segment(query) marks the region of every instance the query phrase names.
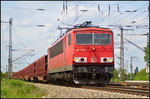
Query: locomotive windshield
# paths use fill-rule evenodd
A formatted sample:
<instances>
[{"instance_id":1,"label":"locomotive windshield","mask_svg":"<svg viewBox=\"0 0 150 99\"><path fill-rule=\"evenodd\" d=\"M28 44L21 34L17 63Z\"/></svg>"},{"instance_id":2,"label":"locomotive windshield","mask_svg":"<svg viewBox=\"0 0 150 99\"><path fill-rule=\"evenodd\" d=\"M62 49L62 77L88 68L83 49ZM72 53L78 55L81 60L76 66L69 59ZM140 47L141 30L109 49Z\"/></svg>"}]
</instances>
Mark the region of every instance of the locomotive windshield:
<instances>
[{"instance_id":1,"label":"locomotive windshield","mask_svg":"<svg viewBox=\"0 0 150 99\"><path fill-rule=\"evenodd\" d=\"M110 34L99 34L95 33L93 34L76 34L76 44L85 45L107 45L111 43L111 39Z\"/></svg>"}]
</instances>

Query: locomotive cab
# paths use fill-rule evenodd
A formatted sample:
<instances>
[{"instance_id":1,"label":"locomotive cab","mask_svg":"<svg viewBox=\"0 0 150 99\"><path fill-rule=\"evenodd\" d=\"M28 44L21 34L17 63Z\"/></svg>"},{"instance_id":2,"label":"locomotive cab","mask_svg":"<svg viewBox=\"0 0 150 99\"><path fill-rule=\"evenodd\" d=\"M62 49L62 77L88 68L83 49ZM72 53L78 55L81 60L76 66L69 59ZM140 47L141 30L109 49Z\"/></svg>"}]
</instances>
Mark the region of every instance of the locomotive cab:
<instances>
[{"instance_id":1,"label":"locomotive cab","mask_svg":"<svg viewBox=\"0 0 150 99\"><path fill-rule=\"evenodd\" d=\"M74 42L73 67L73 74L74 82L77 84L96 84L105 83L109 83L110 79L112 78L112 74L114 69L114 55L113 36L113 32L109 29L100 28L90 27L92 28L87 28L77 29L74 33Z\"/></svg>"}]
</instances>

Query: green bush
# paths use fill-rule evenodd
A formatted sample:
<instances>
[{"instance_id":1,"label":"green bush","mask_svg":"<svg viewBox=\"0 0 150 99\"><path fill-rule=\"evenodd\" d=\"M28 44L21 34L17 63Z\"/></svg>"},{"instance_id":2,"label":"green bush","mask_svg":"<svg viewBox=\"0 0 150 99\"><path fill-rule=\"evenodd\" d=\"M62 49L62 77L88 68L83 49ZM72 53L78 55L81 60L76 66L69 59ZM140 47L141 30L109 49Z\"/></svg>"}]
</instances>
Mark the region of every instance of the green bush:
<instances>
[{"instance_id":1,"label":"green bush","mask_svg":"<svg viewBox=\"0 0 150 99\"><path fill-rule=\"evenodd\" d=\"M124 69L118 69L120 70L114 69L113 74L113 78L111 78L111 82L114 82L125 81L127 77L126 70ZM117 76L120 74L120 77Z\"/></svg>"},{"instance_id":2,"label":"green bush","mask_svg":"<svg viewBox=\"0 0 150 99\"><path fill-rule=\"evenodd\" d=\"M134 80L149 80L149 74L146 73L146 69L143 69L135 75Z\"/></svg>"},{"instance_id":3,"label":"green bush","mask_svg":"<svg viewBox=\"0 0 150 99\"><path fill-rule=\"evenodd\" d=\"M4 75L5 74L0 71L1 78L0 79L3 80L4 76Z\"/></svg>"},{"instance_id":4,"label":"green bush","mask_svg":"<svg viewBox=\"0 0 150 99\"><path fill-rule=\"evenodd\" d=\"M1 82L1 98L36 98L41 97L46 94L45 93L43 90L42 90L38 88L31 84L26 84L28 83L18 80L11 80L5 79L5 80Z\"/></svg>"},{"instance_id":5,"label":"green bush","mask_svg":"<svg viewBox=\"0 0 150 99\"><path fill-rule=\"evenodd\" d=\"M119 80L118 76L118 72L117 69L114 69L113 73L113 77L111 78L111 82L118 82Z\"/></svg>"}]
</instances>

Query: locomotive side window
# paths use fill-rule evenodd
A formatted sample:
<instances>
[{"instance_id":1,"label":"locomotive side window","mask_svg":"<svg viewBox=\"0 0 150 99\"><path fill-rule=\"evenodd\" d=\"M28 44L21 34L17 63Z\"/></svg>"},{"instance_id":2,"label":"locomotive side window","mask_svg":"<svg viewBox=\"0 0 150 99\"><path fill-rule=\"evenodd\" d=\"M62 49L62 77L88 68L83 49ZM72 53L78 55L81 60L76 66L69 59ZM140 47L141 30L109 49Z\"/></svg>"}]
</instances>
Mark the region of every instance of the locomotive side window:
<instances>
[{"instance_id":1,"label":"locomotive side window","mask_svg":"<svg viewBox=\"0 0 150 99\"><path fill-rule=\"evenodd\" d=\"M107 45L111 43L111 38L110 34L105 34L107 33L103 34L99 34L96 33L92 34L76 34L76 44L83 45Z\"/></svg>"},{"instance_id":2,"label":"locomotive side window","mask_svg":"<svg viewBox=\"0 0 150 99\"><path fill-rule=\"evenodd\" d=\"M111 40L110 39L110 34L94 34L94 44L97 45L105 45L110 44Z\"/></svg>"},{"instance_id":3,"label":"locomotive side window","mask_svg":"<svg viewBox=\"0 0 150 99\"><path fill-rule=\"evenodd\" d=\"M68 37L68 45L71 45L71 34L69 34Z\"/></svg>"},{"instance_id":4,"label":"locomotive side window","mask_svg":"<svg viewBox=\"0 0 150 99\"><path fill-rule=\"evenodd\" d=\"M92 42L92 34L76 34L76 43L79 44L83 44L87 45L92 44L93 40Z\"/></svg>"},{"instance_id":5,"label":"locomotive side window","mask_svg":"<svg viewBox=\"0 0 150 99\"><path fill-rule=\"evenodd\" d=\"M50 57L52 58L62 53L63 53L63 40L60 41L55 45L51 48L50 49Z\"/></svg>"}]
</instances>

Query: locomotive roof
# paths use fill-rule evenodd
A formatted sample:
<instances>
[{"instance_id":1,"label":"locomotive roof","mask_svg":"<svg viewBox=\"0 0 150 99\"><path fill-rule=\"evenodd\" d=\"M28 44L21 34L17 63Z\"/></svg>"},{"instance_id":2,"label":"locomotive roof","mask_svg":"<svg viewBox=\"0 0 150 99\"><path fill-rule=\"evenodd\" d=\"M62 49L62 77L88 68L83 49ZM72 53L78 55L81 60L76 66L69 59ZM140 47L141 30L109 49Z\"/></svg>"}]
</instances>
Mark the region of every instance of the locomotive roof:
<instances>
[{"instance_id":1,"label":"locomotive roof","mask_svg":"<svg viewBox=\"0 0 150 99\"><path fill-rule=\"evenodd\" d=\"M58 39L53 43L51 45L49 48L50 48L54 45L61 40L71 32L75 32L84 31L91 31L89 30L94 31L94 30L97 31L108 31L108 32L112 31L112 30L108 28L98 27L87 27L89 28L85 27L87 28L82 28L72 29L68 31L66 31L66 32L63 36Z\"/></svg>"},{"instance_id":2,"label":"locomotive roof","mask_svg":"<svg viewBox=\"0 0 150 99\"><path fill-rule=\"evenodd\" d=\"M65 34L58 39L53 43L51 45L49 48L50 48L54 45L61 40L67 35L71 32L85 31L95 30L98 31L110 31L108 32L113 31L111 29L97 26L91 25L92 22L91 21L88 21L84 22L85 23L75 25L73 28L68 28L68 29Z\"/></svg>"}]
</instances>

